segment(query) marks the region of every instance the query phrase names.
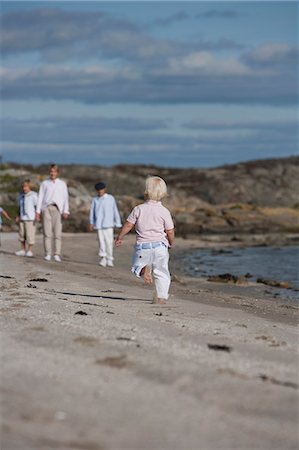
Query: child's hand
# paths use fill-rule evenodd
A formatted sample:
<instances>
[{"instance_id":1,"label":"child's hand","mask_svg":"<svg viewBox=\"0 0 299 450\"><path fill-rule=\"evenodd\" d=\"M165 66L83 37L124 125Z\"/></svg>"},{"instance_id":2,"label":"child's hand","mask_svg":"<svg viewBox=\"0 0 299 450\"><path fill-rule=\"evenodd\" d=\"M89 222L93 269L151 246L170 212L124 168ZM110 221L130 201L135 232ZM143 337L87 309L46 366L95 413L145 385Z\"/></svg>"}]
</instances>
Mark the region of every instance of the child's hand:
<instances>
[{"instance_id":1,"label":"child's hand","mask_svg":"<svg viewBox=\"0 0 299 450\"><path fill-rule=\"evenodd\" d=\"M93 225L92 224L88 224L88 231L91 231L89 232L93 231Z\"/></svg>"},{"instance_id":2,"label":"child's hand","mask_svg":"<svg viewBox=\"0 0 299 450\"><path fill-rule=\"evenodd\" d=\"M132 229L134 225L131 223L127 221L123 226L121 230L116 238L115 242L115 246L117 247L121 246L122 242L122 240L128 232Z\"/></svg>"},{"instance_id":3,"label":"child's hand","mask_svg":"<svg viewBox=\"0 0 299 450\"><path fill-rule=\"evenodd\" d=\"M20 218L18 215L15 220L16 223L19 223L20 222Z\"/></svg>"},{"instance_id":4,"label":"child's hand","mask_svg":"<svg viewBox=\"0 0 299 450\"><path fill-rule=\"evenodd\" d=\"M39 222L40 221L40 217L41 217L40 213L36 213L36 222Z\"/></svg>"}]
</instances>

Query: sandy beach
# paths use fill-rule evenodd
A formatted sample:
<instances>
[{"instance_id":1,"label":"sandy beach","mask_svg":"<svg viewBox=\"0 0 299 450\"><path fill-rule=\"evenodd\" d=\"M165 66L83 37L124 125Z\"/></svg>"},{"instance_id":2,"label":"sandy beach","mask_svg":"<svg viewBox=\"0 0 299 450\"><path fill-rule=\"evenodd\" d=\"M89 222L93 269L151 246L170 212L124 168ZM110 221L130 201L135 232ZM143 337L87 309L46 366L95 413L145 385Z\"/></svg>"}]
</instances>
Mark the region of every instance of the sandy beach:
<instances>
[{"instance_id":1,"label":"sandy beach","mask_svg":"<svg viewBox=\"0 0 299 450\"><path fill-rule=\"evenodd\" d=\"M42 235L37 236L34 258L15 257L14 253L18 248L17 234L2 232L0 253L1 313L1 450L33 450L68 449L93 450L256 450L289 450L298 448L298 336L296 330L298 306L275 295L275 289L248 281L246 285L221 284L183 276L175 261L175 252L198 245L198 241L178 239L172 255L171 267L173 278L169 303L164 306L151 305L152 290L130 274L133 235L125 238L123 246L115 251L115 268L102 268L97 263L97 244L95 234L64 234L62 263L43 261Z\"/></svg>"}]
</instances>

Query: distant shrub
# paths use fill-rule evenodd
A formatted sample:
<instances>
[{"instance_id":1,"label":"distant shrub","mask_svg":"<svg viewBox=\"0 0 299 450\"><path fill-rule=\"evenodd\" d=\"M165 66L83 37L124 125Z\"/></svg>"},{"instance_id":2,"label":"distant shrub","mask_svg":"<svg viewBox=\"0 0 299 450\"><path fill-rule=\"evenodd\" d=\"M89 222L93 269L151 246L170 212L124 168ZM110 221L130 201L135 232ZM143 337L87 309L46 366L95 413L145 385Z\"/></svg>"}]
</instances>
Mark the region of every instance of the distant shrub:
<instances>
[{"instance_id":1,"label":"distant shrub","mask_svg":"<svg viewBox=\"0 0 299 450\"><path fill-rule=\"evenodd\" d=\"M230 207L230 209L242 209L243 208L241 204L237 203L239 204L235 204Z\"/></svg>"},{"instance_id":2,"label":"distant shrub","mask_svg":"<svg viewBox=\"0 0 299 450\"><path fill-rule=\"evenodd\" d=\"M10 174L2 174L2 176L0 171L0 188L1 192L10 193L16 193L20 191L20 179L17 177Z\"/></svg>"},{"instance_id":3,"label":"distant shrub","mask_svg":"<svg viewBox=\"0 0 299 450\"><path fill-rule=\"evenodd\" d=\"M9 183L15 181L16 179L15 177L9 174L3 174L5 175L0 175L0 183Z\"/></svg>"},{"instance_id":4,"label":"distant shrub","mask_svg":"<svg viewBox=\"0 0 299 450\"><path fill-rule=\"evenodd\" d=\"M299 226L293 225L295 226L290 226L282 227L280 231L286 233L291 233L298 234L299 232Z\"/></svg>"}]
</instances>

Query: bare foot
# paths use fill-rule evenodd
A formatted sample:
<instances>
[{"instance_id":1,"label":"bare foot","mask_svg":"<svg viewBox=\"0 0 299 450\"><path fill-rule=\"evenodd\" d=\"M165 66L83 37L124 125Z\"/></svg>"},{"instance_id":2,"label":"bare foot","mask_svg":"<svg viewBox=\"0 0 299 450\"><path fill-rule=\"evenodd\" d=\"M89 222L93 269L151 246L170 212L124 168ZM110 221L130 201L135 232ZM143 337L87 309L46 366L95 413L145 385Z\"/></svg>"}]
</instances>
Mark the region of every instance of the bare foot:
<instances>
[{"instance_id":1,"label":"bare foot","mask_svg":"<svg viewBox=\"0 0 299 450\"><path fill-rule=\"evenodd\" d=\"M154 296L152 302L152 304L166 304L167 302L167 300L163 298L160 298L155 295Z\"/></svg>"},{"instance_id":2,"label":"bare foot","mask_svg":"<svg viewBox=\"0 0 299 450\"><path fill-rule=\"evenodd\" d=\"M147 266L149 265L145 266L143 276L145 283L149 285L152 284L153 280L152 279L151 266Z\"/></svg>"}]
</instances>

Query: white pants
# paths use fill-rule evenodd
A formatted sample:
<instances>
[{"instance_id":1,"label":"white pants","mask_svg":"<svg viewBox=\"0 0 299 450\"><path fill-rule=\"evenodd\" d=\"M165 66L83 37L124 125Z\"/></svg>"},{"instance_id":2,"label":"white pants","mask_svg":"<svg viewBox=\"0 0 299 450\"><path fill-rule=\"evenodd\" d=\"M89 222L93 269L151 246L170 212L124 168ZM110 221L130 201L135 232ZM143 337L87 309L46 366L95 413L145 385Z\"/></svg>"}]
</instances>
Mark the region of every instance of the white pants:
<instances>
[{"instance_id":1,"label":"white pants","mask_svg":"<svg viewBox=\"0 0 299 450\"><path fill-rule=\"evenodd\" d=\"M156 295L159 298L168 299L169 295L169 290L171 279L168 267L169 255L168 248L164 245L155 248L145 249L135 249L135 252L133 256L133 261L132 272L138 277L140 277L140 273L143 267L147 266L147 265L152 267L152 272L155 285Z\"/></svg>"},{"instance_id":2,"label":"white pants","mask_svg":"<svg viewBox=\"0 0 299 450\"><path fill-rule=\"evenodd\" d=\"M112 228L108 228L104 229L98 229L97 232L98 239L99 245L99 256L101 257L105 257L108 261L112 262L114 258L113 257L114 229Z\"/></svg>"}]
</instances>

